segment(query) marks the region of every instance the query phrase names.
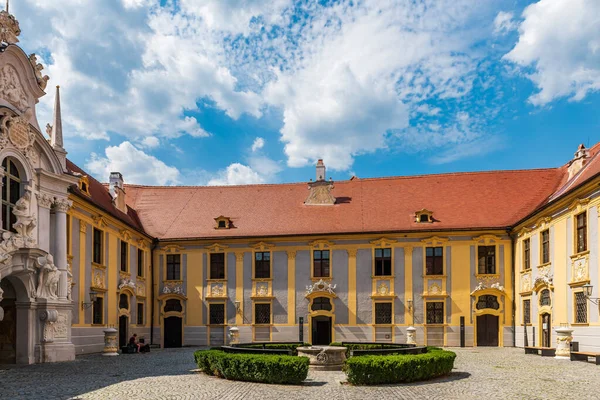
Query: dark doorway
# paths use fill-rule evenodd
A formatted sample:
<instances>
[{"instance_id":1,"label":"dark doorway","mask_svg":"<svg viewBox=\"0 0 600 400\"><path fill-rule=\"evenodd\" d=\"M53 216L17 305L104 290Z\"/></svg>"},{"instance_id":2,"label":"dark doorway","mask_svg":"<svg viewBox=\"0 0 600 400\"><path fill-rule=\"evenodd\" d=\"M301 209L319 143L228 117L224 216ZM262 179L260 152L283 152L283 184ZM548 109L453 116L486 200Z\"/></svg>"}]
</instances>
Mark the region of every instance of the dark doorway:
<instances>
[{"instance_id":1,"label":"dark doorway","mask_svg":"<svg viewBox=\"0 0 600 400\"><path fill-rule=\"evenodd\" d=\"M119 317L119 346L120 348L127 345L128 343L128 317L124 315Z\"/></svg>"},{"instance_id":2,"label":"dark doorway","mask_svg":"<svg viewBox=\"0 0 600 400\"><path fill-rule=\"evenodd\" d=\"M8 279L3 279L0 284L0 289L4 292L3 294L4 298L0 301L0 305L4 311L4 317L2 321L0 321L0 364L12 364L16 363L16 341L17 337L16 332L16 308L15 304L16 298L15 289Z\"/></svg>"},{"instance_id":3,"label":"dark doorway","mask_svg":"<svg viewBox=\"0 0 600 400\"><path fill-rule=\"evenodd\" d=\"M499 342L498 338L499 334L499 317L492 315L482 315L477 317L477 346L498 346Z\"/></svg>"},{"instance_id":4,"label":"dark doorway","mask_svg":"<svg viewBox=\"0 0 600 400\"><path fill-rule=\"evenodd\" d=\"M550 347L551 341L551 315L547 313L545 313L541 315L542 327L541 326L542 339L541 343L542 347Z\"/></svg>"},{"instance_id":5,"label":"dark doorway","mask_svg":"<svg viewBox=\"0 0 600 400\"><path fill-rule=\"evenodd\" d=\"M316 317L312 317L312 345L329 345L331 342L331 327L332 329L331 317L321 316Z\"/></svg>"},{"instance_id":6,"label":"dark doorway","mask_svg":"<svg viewBox=\"0 0 600 400\"><path fill-rule=\"evenodd\" d=\"M164 319L164 348L171 348L182 347L182 319L179 317L168 317Z\"/></svg>"}]
</instances>

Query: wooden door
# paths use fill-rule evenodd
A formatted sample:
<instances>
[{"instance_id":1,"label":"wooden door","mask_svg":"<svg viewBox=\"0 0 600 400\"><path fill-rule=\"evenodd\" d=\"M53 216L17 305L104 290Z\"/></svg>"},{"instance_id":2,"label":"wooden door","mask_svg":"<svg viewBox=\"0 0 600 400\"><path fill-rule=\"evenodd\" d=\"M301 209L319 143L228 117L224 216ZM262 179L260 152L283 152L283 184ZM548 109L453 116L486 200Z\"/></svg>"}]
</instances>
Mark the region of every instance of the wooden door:
<instances>
[{"instance_id":1,"label":"wooden door","mask_svg":"<svg viewBox=\"0 0 600 400\"><path fill-rule=\"evenodd\" d=\"M4 311L4 317L2 321L0 321L0 364L12 364L16 363L16 314L15 299L3 299L0 304Z\"/></svg>"},{"instance_id":2,"label":"wooden door","mask_svg":"<svg viewBox=\"0 0 600 400\"><path fill-rule=\"evenodd\" d=\"M312 345L329 345L331 342L331 317L321 316L317 317L312 317Z\"/></svg>"},{"instance_id":3,"label":"wooden door","mask_svg":"<svg viewBox=\"0 0 600 400\"><path fill-rule=\"evenodd\" d=\"M498 346L499 342L499 320L498 316L490 315L482 315L477 317L476 323L477 335L477 346Z\"/></svg>"},{"instance_id":4,"label":"wooden door","mask_svg":"<svg viewBox=\"0 0 600 400\"><path fill-rule=\"evenodd\" d=\"M126 316L120 316L119 319L119 347L127 346L128 342L128 330L127 332L128 325L128 317Z\"/></svg>"},{"instance_id":5,"label":"wooden door","mask_svg":"<svg viewBox=\"0 0 600 400\"><path fill-rule=\"evenodd\" d=\"M168 317L164 319L164 347L169 348L182 347L182 319L179 317Z\"/></svg>"},{"instance_id":6,"label":"wooden door","mask_svg":"<svg viewBox=\"0 0 600 400\"><path fill-rule=\"evenodd\" d=\"M540 330L542 335L541 346L544 347L551 347L551 318L550 314L546 313L544 313L541 317L542 325Z\"/></svg>"}]
</instances>

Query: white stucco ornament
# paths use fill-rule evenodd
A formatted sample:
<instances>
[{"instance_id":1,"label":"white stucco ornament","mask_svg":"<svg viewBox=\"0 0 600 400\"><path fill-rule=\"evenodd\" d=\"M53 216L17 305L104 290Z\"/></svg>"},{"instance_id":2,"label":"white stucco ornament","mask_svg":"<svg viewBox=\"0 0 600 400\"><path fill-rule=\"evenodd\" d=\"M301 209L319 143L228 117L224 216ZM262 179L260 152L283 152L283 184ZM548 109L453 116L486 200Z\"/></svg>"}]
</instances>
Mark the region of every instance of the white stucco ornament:
<instances>
[{"instance_id":1,"label":"white stucco ornament","mask_svg":"<svg viewBox=\"0 0 600 400\"><path fill-rule=\"evenodd\" d=\"M307 285L306 288L306 294L307 296L313 293L318 292L324 292L330 294L335 294L334 290L335 290L337 285L326 282L322 279L319 280L311 285Z\"/></svg>"},{"instance_id":2,"label":"white stucco ornament","mask_svg":"<svg viewBox=\"0 0 600 400\"><path fill-rule=\"evenodd\" d=\"M128 287L135 290L136 286L136 283L130 279L124 278L122 279L121 279L118 287L119 289L120 290L126 287Z\"/></svg>"},{"instance_id":3,"label":"white stucco ornament","mask_svg":"<svg viewBox=\"0 0 600 400\"><path fill-rule=\"evenodd\" d=\"M36 295L37 299L43 299L56 300L58 297L58 286L61 273L54 264L54 260L52 255L49 254L44 257L38 257L36 265L39 270L38 275L38 279Z\"/></svg>"}]
</instances>

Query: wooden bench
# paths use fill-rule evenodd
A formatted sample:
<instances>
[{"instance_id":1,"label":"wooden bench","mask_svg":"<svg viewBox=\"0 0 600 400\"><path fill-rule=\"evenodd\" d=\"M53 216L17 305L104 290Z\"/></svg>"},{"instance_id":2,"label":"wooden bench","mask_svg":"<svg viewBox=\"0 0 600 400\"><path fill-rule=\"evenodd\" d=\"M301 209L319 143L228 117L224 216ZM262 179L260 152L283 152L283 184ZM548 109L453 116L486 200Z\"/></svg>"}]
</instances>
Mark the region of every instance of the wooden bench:
<instances>
[{"instance_id":1,"label":"wooden bench","mask_svg":"<svg viewBox=\"0 0 600 400\"><path fill-rule=\"evenodd\" d=\"M556 349L555 348L547 347L524 347L525 351L525 354L541 354L541 356L543 356L554 357Z\"/></svg>"},{"instance_id":2,"label":"wooden bench","mask_svg":"<svg viewBox=\"0 0 600 400\"><path fill-rule=\"evenodd\" d=\"M570 360L573 361L583 361L587 362L589 357L595 358L595 363L596 365L600 365L600 353L586 352L571 352L570 355Z\"/></svg>"}]
</instances>

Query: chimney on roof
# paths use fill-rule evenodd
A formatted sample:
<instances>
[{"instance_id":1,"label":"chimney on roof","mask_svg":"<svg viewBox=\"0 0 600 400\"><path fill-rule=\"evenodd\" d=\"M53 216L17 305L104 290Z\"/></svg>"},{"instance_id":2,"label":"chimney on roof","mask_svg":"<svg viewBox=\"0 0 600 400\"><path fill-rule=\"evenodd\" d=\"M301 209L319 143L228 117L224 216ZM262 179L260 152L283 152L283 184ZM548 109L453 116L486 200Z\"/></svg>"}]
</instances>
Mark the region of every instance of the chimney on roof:
<instances>
[{"instance_id":1,"label":"chimney on roof","mask_svg":"<svg viewBox=\"0 0 600 400\"><path fill-rule=\"evenodd\" d=\"M316 166L316 181L308 183L309 195L303 204L310 205L335 205L336 199L331 193L331 191L334 187L333 180L327 181L325 179L326 169L322 159L319 159Z\"/></svg>"},{"instance_id":2,"label":"chimney on roof","mask_svg":"<svg viewBox=\"0 0 600 400\"><path fill-rule=\"evenodd\" d=\"M109 180L109 191L113 199L113 203L117 209L124 213L127 213L127 207L125 195L123 175L119 172L111 172Z\"/></svg>"},{"instance_id":3,"label":"chimney on roof","mask_svg":"<svg viewBox=\"0 0 600 400\"><path fill-rule=\"evenodd\" d=\"M582 143L580 144L577 150L574 155L574 157L568 164L568 179L570 179L583 169L587 162L589 158L589 152Z\"/></svg>"}]
</instances>

